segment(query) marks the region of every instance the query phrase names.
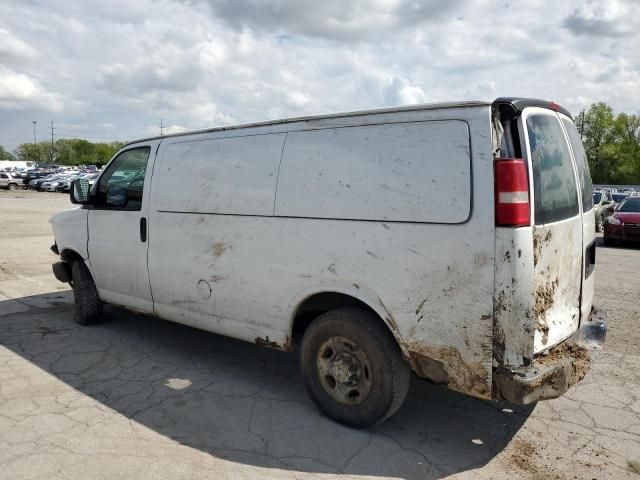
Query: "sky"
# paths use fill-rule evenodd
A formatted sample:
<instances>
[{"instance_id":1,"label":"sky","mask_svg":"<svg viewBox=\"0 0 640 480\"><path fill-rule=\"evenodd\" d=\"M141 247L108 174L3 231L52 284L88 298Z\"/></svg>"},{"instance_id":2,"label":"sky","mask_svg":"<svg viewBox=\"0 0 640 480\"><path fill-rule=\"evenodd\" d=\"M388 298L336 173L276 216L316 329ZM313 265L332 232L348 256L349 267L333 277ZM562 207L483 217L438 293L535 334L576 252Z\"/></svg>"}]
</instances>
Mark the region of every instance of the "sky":
<instances>
[{"instance_id":1,"label":"sky","mask_svg":"<svg viewBox=\"0 0 640 480\"><path fill-rule=\"evenodd\" d=\"M0 145L12 151L18 143L33 141L33 123L35 119L37 140L51 139L50 122L54 121L54 138L85 138L91 141L129 140L160 133L161 118L165 133L270 119L408 104L476 99L489 101L501 96L524 96L552 99L575 113L597 101L606 101L617 111L640 114L640 0L565 1L551 0L504 1L474 0L102 0L0 0Z\"/></svg>"}]
</instances>

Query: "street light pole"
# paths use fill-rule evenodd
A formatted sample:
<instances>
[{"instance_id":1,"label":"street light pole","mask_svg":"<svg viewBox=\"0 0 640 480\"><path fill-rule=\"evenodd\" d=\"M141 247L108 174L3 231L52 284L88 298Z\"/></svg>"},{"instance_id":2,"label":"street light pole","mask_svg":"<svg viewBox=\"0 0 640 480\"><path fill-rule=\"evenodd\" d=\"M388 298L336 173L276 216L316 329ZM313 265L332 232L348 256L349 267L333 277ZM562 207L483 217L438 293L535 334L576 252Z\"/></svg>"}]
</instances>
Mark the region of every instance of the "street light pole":
<instances>
[{"instance_id":1,"label":"street light pole","mask_svg":"<svg viewBox=\"0 0 640 480\"><path fill-rule=\"evenodd\" d=\"M36 137L36 127L37 121L32 121L33 125L34 143L34 151L35 161L37 164L38 158L37 146Z\"/></svg>"}]
</instances>

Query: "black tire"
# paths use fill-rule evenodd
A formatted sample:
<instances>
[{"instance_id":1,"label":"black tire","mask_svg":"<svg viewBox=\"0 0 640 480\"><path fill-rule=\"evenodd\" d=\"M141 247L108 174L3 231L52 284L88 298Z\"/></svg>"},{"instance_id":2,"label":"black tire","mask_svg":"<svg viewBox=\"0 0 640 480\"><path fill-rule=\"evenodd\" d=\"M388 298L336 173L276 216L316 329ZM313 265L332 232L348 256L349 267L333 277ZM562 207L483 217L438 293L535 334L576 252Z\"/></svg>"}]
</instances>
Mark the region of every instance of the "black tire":
<instances>
[{"instance_id":1,"label":"black tire","mask_svg":"<svg viewBox=\"0 0 640 480\"><path fill-rule=\"evenodd\" d=\"M321 411L330 418L338 422L354 428L362 428L381 423L395 413L402 404L408 392L411 375L410 369L392 335L373 313L358 308L346 308L328 312L317 317L305 331L300 347L300 365L306 388L312 400ZM334 379L336 370L332 370L330 375L322 375L319 371L324 368L322 362L333 362L332 365L342 362L340 368L344 365L339 355L349 355L355 344L358 355L364 354L363 362L357 361L355 368L360 375L349 373L349 379L347 383ZM339 354L333 352L332 347L334 339L341 342L347 341L351 346ZM334 397L338 389L351 389L342 402ZM333 360L325 354L328 349L332 352ZM354 378L360 378L353 387ZM360 389L364 393L360 399ZM351 362L347 368L353 368ZM344 375L344 368L339 373ZM357 396L352 395L355 390Z\"/></svg>"},{"instance_id":2,"label":"black tire","mask_svg":"<svg viewBox=\"0 0 640 480\"><path fill-rule=\"evenodd\" d=\"M72 264L72 284L75 302L74 321L81 325L90 325L99 323L102 311L102 303L100 299L93 279L88 269L82 260L75 260Z\"/></svg>"},{"instance_id":3,"label":"black tire","mask_svg":"<svg viewBox=\"0 0 640 480\"><path fill-rule=\"evenodd\" d=\"M611 240L605 236L603 236L603 244L606 246L611 246L613 244L612 240Z\"/></svg>"}]
</instances>

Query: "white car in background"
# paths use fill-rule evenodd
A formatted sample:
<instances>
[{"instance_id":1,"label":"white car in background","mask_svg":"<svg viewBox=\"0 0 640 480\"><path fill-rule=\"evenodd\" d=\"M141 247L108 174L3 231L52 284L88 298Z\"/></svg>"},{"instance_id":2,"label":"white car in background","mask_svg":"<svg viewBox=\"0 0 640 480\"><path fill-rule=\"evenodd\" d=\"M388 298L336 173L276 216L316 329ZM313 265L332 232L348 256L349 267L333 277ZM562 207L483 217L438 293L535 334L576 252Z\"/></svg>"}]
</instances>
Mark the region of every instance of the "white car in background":
<instances>
[{"instance_id":1,"label":"white car in background","mask_svg":"<svg viewBox=\"0 0 640 480\"><path fill-rule=\"evenodd\" d=\"M62 182L69 178L69 174L61 174L51 178L47 181L42 183L41 188L42 190L51 192L55 192L58 185Z\"/></svg>"}]
</instances>

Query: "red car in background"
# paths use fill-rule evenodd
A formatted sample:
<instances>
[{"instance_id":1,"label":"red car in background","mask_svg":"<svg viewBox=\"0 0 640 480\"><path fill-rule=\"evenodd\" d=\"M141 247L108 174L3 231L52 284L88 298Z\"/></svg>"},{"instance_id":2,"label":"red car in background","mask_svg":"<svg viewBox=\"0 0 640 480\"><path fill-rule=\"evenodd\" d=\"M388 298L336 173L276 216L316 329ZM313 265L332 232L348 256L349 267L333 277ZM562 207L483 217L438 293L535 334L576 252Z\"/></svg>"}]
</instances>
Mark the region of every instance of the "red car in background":
<instances>
[{"instance_id":1,"label":"red car in background","mask_svg":"<svg viewBox=\"0 0 640 480\"><path fill-rule=\"evenodd\" d=\"M607 245L617 241L632 242L636 242L640 243L640 195L628 197L621 202L615 209L612 215L605 219L604 230L604 243Z\"/></svg>"}]
</instances>

